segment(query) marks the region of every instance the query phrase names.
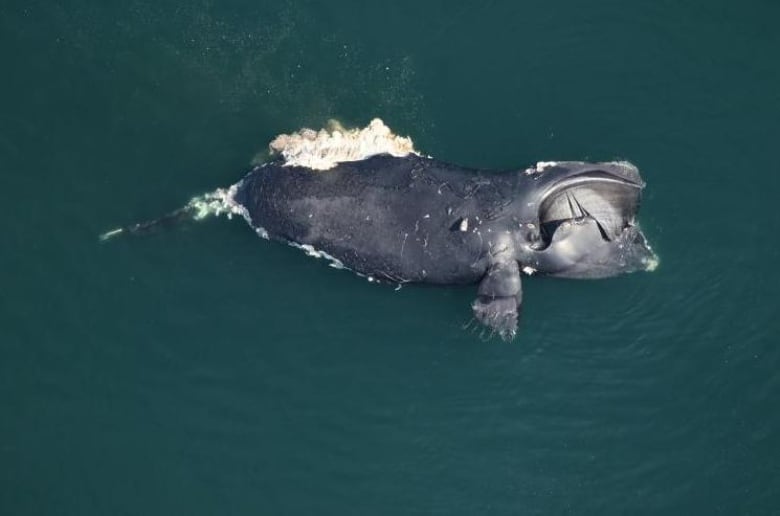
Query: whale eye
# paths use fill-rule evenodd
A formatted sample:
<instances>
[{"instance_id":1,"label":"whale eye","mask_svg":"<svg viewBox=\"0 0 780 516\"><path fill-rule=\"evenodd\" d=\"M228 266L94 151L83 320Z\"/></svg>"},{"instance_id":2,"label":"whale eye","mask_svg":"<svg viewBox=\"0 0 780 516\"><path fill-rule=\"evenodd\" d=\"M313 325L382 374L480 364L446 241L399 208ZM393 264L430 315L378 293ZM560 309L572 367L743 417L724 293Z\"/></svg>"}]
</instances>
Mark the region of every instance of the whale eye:
<instances>
[{"instance_id":1,"label":"whale eye","mask_svg":"<svg viewBox=\"0 0 780 516\"><path fill-rule=\"evenodd\" d=\"M468 218L460 217L450 226L449 231L458 231L463 232L468 231L469 226L469 222Z\"/></svg>"}]
</instances>

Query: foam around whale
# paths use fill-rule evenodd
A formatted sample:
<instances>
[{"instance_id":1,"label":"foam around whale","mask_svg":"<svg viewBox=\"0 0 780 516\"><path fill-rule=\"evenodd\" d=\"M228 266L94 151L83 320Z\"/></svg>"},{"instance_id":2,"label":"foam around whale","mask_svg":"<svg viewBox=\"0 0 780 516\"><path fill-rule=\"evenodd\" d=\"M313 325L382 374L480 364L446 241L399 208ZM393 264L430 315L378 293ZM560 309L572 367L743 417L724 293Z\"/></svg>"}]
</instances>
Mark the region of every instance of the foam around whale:
<instances>
[{"instance_id":1,"label":"foam around whale","mask_svg":"<svg viewBox=\"0 0 780 516\"><path fill-rule=\"evenodd\" d=\"M280 155L284 160L284 166L296 166L305 167L315 170L328 170L342 162L359 161L380 154L388 154L399 157L420 153L415 149L411 138L397 135L379 118L374 118L365 128L344 129L338 121L331 121L328 129L313 130L305 128L293 133L279 135L268 145L271 155Z\"/></svg>"}]
</instances>

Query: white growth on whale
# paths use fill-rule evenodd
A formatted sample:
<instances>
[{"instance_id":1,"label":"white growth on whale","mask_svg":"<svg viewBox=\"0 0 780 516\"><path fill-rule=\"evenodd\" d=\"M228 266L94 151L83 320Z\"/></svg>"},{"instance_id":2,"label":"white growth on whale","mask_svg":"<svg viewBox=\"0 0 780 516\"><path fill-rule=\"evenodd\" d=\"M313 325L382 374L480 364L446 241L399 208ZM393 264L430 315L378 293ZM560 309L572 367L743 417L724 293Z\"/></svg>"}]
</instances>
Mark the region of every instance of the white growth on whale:
<instances>
[{"instance_id":1,"label":"white growth on whale","mask_svg":"<svg viewBox=\"0 0 780 516\"><path fill-rule=\"evenodd\" d=\"M539 174L543 172L547 169L558 165L558 162L552 161L543 162L539 161L541 162L537 162L535 166L527 168L525 171L525 175L530 175Z\"/></svg>"},{"instance_id":2,"label":"white growth on whale","mask_svg":"<svg viewBox=\"0 0 780 516\"><path fill-rule=\"evenodd\" d=\"M545 162L541 161L536 163L535 167L537 172L542 172L547 168L553 167L557 165L557 162L553 161L549 161Z\"/></svg>"},{"instance_id":3,"label":"white growth on whale","mask_svg":"<svg viewBox=\"0 0 780 516\"><path fill-rule=\"evenodd\" d=\"M299 166L317 170L328 170L342 162L359 161L375 155L386 153L399 158L411 154L420 154L414 147L411 138L395 135L380 118L375 118L366 127L358 129L345 129L336 121L331 121L330 128L317 131L305 128L290 134L280 134L269 145L270 155L281 155L284 159L284 166Z\"/></svg>"}]
</instances>

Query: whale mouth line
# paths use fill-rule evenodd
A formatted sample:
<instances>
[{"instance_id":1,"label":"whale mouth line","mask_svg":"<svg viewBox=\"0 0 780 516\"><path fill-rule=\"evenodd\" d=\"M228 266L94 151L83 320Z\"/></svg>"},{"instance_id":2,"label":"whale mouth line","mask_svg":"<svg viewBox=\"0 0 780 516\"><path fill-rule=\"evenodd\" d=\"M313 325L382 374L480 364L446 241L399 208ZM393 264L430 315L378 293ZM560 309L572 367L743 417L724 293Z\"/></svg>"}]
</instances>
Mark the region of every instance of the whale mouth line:
<instances>
[{"instance_id":1,"label":"whale mouth line","mask_svg":"<svg viewBox=\"0 0 780 516\"><path fill-rule=\"evenodd\" d=\"M635 181L610 173L600 170L594 170L575 175L565 179L552 186L544 195L542 199L542 203L547 199L564 189L567 189L588 184L594 184L613 185L636 189L641 191L645 186L643 182L639 181Z\"/></svg>"},{"instance_id":2,"label":"whale mouth line","mask_svg":"<svg viewBox=\"0 0 780 516\"><path fill-rule=\"evenodd\" d=\"M635 218L639 208L643 183L601 170L595 170L579 174L561 181L554 185L543 195L539 205L538 217L542 240L541 249L549 246L558 230L571 224L578 225L591 220L594 223L603 241L609 243L619 240L627 229L635 226Z\"/></svg>"}]
</instances>

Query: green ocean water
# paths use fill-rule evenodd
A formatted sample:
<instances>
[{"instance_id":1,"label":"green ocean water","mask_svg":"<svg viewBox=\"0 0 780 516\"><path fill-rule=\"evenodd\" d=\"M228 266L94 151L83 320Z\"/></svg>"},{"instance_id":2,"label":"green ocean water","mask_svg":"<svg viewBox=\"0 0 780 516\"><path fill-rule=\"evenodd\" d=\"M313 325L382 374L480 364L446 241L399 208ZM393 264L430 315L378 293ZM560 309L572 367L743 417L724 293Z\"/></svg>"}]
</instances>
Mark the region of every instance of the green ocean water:
<instances>
[{"instance_id":1,"label":"green ocean water","mask_svg":"<svg viewBox=\"0 0 780 516\"><path fill-rule=\"evenodd\" d=\"M478 5L443 2L202 1L53 2L4 0L0 4L0 502L0 515L102 514L388 514L725 514L780 515L780 365L778 303L780 280L778 136L780 132L780 3L768 1L487 1ZM657 271L600 281L526 279L522 326L515 341L485 340L467 327L474 289L379 286L256 236L242 221L221 219L185 224L144 237L98 242L102 231L169 212L197 195L237 181L274 135L337 118L347 125L363 125L376 115L431 156L468 166L521 169L540 160L630 160L639 166L648 185L639 221L662 259Z\"/></svg>"}]
</instances>

